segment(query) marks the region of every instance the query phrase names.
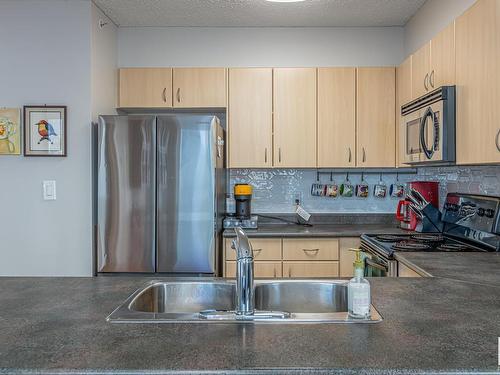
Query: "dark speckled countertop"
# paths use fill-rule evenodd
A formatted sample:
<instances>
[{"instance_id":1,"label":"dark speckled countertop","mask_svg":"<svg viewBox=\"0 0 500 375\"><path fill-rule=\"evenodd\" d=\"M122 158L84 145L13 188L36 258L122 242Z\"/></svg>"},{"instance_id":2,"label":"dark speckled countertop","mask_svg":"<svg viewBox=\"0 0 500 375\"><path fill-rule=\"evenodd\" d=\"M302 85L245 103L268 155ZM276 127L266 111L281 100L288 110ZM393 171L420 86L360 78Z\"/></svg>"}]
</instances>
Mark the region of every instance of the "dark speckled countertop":
<instances>
[{"instance_id":1,"label":"dark speckled countertop","mask_svg":"<svg viewBox=\"0 0 500 375\"><path fill-rule=\"evenodd\" d=\"M282 374L317 373L370 374L460 372L498 372L498 338L500 334L500 290L497 278L488 276L498 268L486 264L499 264L498 254L470 254L465 257L444 257L443 253L425 260L418 254L404 254L406 262L423 267L436 277L430 278L371 278L373 303L384 318L383 322L376 324L253 325L217 324L109 324L104 319L136 289L145 285L148 279L140 277L59 278L0 278L0 373L176 373L278 373ZM464 279L464 270L475 278Z\"/></svg>"}]
</instances>

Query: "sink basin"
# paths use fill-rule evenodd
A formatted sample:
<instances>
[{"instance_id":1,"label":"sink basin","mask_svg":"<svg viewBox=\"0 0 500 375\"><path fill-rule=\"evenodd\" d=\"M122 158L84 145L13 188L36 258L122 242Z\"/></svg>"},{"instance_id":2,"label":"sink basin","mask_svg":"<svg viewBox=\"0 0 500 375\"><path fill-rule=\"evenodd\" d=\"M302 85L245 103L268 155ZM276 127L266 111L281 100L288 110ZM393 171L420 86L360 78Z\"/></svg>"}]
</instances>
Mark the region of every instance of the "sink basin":
<instances>
[{"instance_id":1,"label":"sink basin","mask_svg":"<svg viewBox=\"0 0 500 375\"><path fill-rule=\"evenodd\" d=\"M347 283L343 280L264 280L255 282L255 307L257 311L275 311L291 313L285 318L275 318L267 316L249 320L241 320L225 316L223 320L216 320L203 319L199 313L205 310L230 311L235 309L236 301L236 286L234 282L221 279L211 280L153 281L142 288L133 293L127 300L108 316L107 321L115 323L248 323L356 323L374 323L383 320L375 308L371 305L371 318L366 320L348 318L347 309Z\"/></svg>"},{"instance_id":2,"label":"sink basin","mask_svg":"<svg viewBox=\"0 0 500 375\"><path fill-rule=\"evenodd\" d=\"M222 310L230 310L233 308L235 299L235 284L223 282L192 282L188 283L184 282L176 282L160 283L154 283L144 289L133 298L128 307L132 311L155 313L198 313L203 310L211 309Z\"/></svg>"},{"instance_id":3,"label":"sink basin","mask_svg":"<svg viewBox=\"0 0 500 375\"><path fill-rule=\"evenodd\" d=\"M343 283L300 281L291 281L287 282L272 282L256 285L255 290L255 308L261 310L275 310L286 311L292 313L323 313L344 312L348 312L347 297L347 284Z\"/></svg>"}]
</instances>

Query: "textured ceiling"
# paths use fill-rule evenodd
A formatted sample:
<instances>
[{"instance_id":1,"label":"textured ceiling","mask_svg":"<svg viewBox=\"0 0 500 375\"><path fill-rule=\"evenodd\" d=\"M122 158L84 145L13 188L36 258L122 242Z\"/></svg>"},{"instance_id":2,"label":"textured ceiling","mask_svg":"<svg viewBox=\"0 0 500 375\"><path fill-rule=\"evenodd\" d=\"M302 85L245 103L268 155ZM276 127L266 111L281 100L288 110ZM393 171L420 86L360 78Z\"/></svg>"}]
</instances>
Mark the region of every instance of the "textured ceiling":
<instances>
[{"instance_id":1,"label":"textured ceiling","mask_svg":"<svg viewBox=\"0 0 500 375\"><path fill-rule=\"evenodd\" d=\"M118 26L169 26L258 27L272 27L301 26L305 27L386 26L404 26L409 19L423 4L427 0L310 0L294 3L275 3L262 0L93 0Z\"/></svg>"}]
</instances>

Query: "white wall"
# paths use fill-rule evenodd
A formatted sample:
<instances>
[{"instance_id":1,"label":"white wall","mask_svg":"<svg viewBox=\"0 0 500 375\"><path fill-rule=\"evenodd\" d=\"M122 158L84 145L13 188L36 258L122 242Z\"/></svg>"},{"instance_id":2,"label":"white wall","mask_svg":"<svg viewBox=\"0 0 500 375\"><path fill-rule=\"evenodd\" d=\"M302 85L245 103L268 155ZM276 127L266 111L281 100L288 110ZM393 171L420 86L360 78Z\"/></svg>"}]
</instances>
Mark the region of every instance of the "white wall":
<instances>
[{"instance_id":1,"label":"white wall","mask_svg":"<svg viewBox=\"0 0 500 375\"><path fill-rule=\"evenodd\" d=\"M375 28L184 28L180 27L170 28L138 28L124 27L118 29L118 62L120 67L191 66L343 66L397 65L403 59L403 28L397 27Z\"/></svg>"},{"instance_id":2,"label":"white wall","mask_svg":"<svg viewBox=\"0 0 500 375\"><path fill-rule=\"evenodd\" d=\"M0 156L1 225L0 256L0 275L91 275L91 224L90 111L91 90L90 79L90 2L69 0L1 0L0 5L0 106L19 107L30 104L68 105L68 158ZM42 183L44 179L57 180L57 201L42 201Z\"/></svg>"},{"instance_id":3,"label":"white wall","mask_svg":"<svg viewBox=\"0 0 500 375\"><path fill-rule=\"evenodd\" d=\"M410 20L405 27L404 34L405 57L414 52L428 41L435 35L444 28L473 4L477 0L428 0Z\"/></svg>"},{"instance_id":4,"label":"white wall","mask_svg":"<svg viewBox=\"0 0 500 375\"><path fill-rule=\"evenodd\" d=\"M92 121L97 121L98 116L102 114L116 114L118 84L117 75L117 28L109 18L98 8L92 2L91 9L91 100ZM99 25L106 23L102 27Z\"/></svg>"}]
</instances>

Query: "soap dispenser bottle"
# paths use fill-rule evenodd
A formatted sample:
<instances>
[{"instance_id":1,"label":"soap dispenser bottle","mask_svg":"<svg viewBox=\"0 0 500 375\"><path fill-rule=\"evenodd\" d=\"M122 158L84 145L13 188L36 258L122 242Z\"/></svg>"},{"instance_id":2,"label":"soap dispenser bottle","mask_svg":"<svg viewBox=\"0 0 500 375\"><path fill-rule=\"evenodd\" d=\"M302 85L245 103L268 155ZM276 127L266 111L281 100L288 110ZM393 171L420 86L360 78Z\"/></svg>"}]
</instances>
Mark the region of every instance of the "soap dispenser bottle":
<instances>
[{"instance_id":1,"label":"soap dispenser bottle","mask_svg":"<svg viewBox=\"0 0 500 375\"><path fill-rule=\"evenodd\" d=\"M350 249L350 251L355 251L356 253L354 264L354 277L348 282L348 313L349 317L357 319L368 319L370 316L370 306L371 302L370 287L369 281L364 278L364 265L361 259L360 249Z\"/></svg>"}]
</instances>

